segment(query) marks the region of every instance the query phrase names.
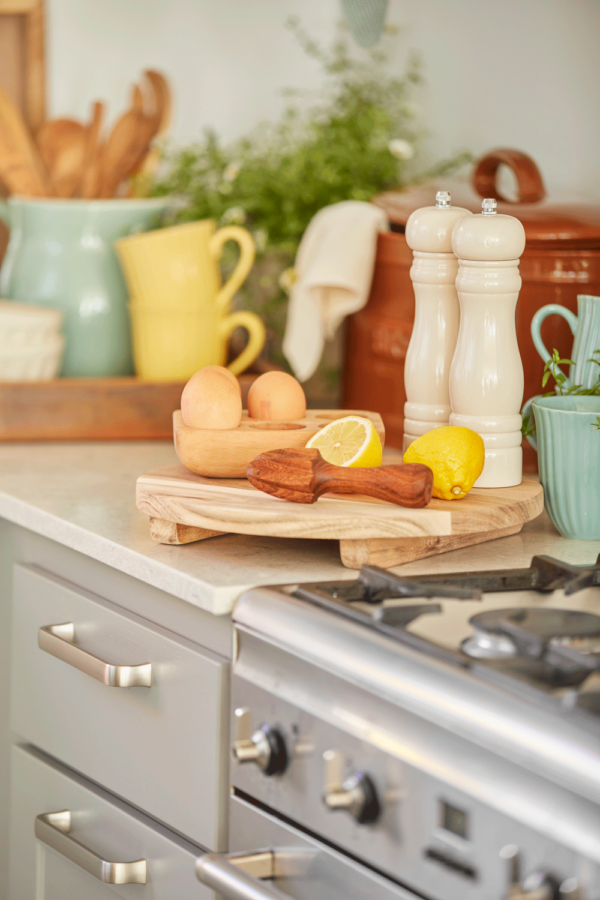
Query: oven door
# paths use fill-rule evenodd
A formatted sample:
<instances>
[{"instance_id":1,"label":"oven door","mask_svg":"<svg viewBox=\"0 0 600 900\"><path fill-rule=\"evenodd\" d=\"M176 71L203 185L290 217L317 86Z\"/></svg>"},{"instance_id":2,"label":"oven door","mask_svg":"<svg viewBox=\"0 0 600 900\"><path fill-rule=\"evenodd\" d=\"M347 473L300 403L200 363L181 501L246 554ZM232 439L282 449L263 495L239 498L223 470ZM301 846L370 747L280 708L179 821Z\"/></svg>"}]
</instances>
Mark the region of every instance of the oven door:
<instances>
[{"instance_id":1,"label":"oven door","mask_svg":"<svg viewBox=\"0 0 600 900\"><path fill-rule=\"evenodd\" d=\"M334 900L345 898L351 900L416 900L415 895L378 874L372 872L356 861L285 824L237 796L232 796L230 808L230 854L205 854L197 859L196 873L199 880L216 891L225 900Z\"/></svg>"}]
</instances>

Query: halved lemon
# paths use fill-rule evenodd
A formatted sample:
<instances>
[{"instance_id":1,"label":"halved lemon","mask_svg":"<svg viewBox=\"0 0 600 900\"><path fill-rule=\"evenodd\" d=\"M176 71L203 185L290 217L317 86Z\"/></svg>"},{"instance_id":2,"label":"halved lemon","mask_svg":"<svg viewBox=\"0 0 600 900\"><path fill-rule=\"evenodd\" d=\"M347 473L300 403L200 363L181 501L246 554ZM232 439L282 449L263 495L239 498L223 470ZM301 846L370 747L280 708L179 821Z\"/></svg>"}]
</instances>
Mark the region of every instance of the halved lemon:
<instances>
[{"instance_id":1,"label":"halved lemon","mask_svg":"<svg viewBox=\"0 0 600 900\"><path fill-rule=\"evenodd\" d=\"M357 416L347 416L328 423L309 440L305 447L318 449L325 460L331 464L347 467L372 467L381 465L382 459L382 447L381 442L373 424L369 419Z\"/></svg>"}]
</instances>

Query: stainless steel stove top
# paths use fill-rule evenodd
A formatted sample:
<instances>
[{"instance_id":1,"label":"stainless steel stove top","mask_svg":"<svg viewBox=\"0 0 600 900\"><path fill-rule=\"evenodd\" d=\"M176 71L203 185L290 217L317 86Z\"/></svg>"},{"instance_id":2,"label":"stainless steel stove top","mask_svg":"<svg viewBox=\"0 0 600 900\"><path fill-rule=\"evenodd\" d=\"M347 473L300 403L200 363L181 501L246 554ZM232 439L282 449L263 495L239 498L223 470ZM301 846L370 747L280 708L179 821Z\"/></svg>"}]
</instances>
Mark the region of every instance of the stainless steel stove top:
<instances>
[{"instance_id":1,"label":"stainless steel stove top","mask_svg":"<svg viewBox=\"0 0 600 900\"><path fill-rule=\"evenodd\" d=\"M600 559L592 566L572 566L548 557L535 557L528 569L501 570L429 577L403 578L376 567L363 567L356 581L319 583L296 586L289 592L294 596L388 636L407 646L458 666L466 667L485 678L497 677L517 690L526 685L552 695L564 705L578 704L592 714L600 715Z\"/></svg>"},{"instance_id":2,"label":"stainless steel stove top","mask_svg":"<svg viewBox=\"0 0 600 900\"><path fill-rule=\"evenodd\" d=\"M232 682L232 850L247 851L247 825L243 834L234 823L268 816L271 828L296 827L302 839L342 855L355 869L341 893L324 882L286 881L283 896L320 900L333 897L371 896L369 886L359 887L359 876L380 878L377 896L447 900L597 900L600 896L600 645L600 564L576 568L541 556L524 570L401 579L386 571L365 567L355 581L256 588L242 596L234 613L236 641Z\"/></svg>"}]
</instances>

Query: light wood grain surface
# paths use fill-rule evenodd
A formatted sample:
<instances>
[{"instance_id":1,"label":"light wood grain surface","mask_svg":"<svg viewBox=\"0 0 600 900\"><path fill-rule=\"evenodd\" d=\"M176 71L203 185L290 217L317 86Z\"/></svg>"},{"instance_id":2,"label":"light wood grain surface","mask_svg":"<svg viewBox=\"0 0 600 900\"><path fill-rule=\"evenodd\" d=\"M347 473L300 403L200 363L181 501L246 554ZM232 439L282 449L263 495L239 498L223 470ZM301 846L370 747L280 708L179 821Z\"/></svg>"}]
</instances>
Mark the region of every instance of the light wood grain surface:
<instances>
[{"instance_id":1,"label":"light wood grain surface","mask_svg":"<svg viewBox=\"0 0 600 900\"><path fill-rule=\"evenodd\" d=\"M325 495L314 504L298 504L274 498L253 489L245 479L212 479L191 474L181 466L149 472L137 480L137 506L151 517L208 530L268 536L333 539L337 540L422 539L490 534L507 529L519 530L523 524L541 513L543 506L543 490L536 481L526 478L518 487L499 489L473 489L467 497L458 501L433 500L425 509L408 509L384 502L350 495L333 499ZM434 552L435 541L419 547Z\"/></svg>"},{"instance_id":2,"label":"light wood grain surface","mask_svg":"<svg viewBox=\"0 0 600 900\"><path fill-rule=\"evenodd\" d=\"M130 377L118 378L61 378L46 382L0 382L0 441L52 440L170 439L171 435L173 407L179 404L183 383L153 383Z\"/></svg>"}]
</instances>

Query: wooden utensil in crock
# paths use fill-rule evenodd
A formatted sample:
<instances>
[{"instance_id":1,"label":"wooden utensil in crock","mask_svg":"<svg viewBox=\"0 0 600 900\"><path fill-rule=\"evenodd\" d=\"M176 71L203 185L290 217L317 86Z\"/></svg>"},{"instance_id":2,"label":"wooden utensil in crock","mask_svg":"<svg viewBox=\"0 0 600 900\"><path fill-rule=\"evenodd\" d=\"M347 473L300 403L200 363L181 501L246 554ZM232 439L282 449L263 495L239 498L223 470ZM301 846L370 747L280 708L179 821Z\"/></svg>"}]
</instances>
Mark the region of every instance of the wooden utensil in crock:
<instances>
[{"instance_id":1,"label":"wooden utensil in crock","mask_svg":"<svg viewBox=\"0 0 600 900\"><path fill-rule=\"evenodd\" d=\"M101 132L105 111L105 103L97 100L93 105L91 122L87 127L87 131L83 173L80 190L82 198L89 199L98 196L101 186L104 146L101 140Z\"/></svg>"},{"instance_id":2,"label":"wooden utensil in crock","mask_svg":"<svg viewBox=\"0 0 600 900\"><path fill-rule=\"evenodd\" d=\"M31 137L20 112L6 92L0 89L0 179L11 194L34 197L52 196L52 188L37 149Z\"/></svg>"},{"instance_id":3,"label":"wooden utensil in crock","mask_svg":"<svg viewBox=\"0 0 600 900\"><path fill-rule=\"evenodd\" d=\"M63 198L73 197L79 188L84 170L86 147L88 133L86 127L79 122L72 119L56 119L44 122L36 134L36 140L42 160L48 172L56 196Z\"/></svg>"}]
</instances>

